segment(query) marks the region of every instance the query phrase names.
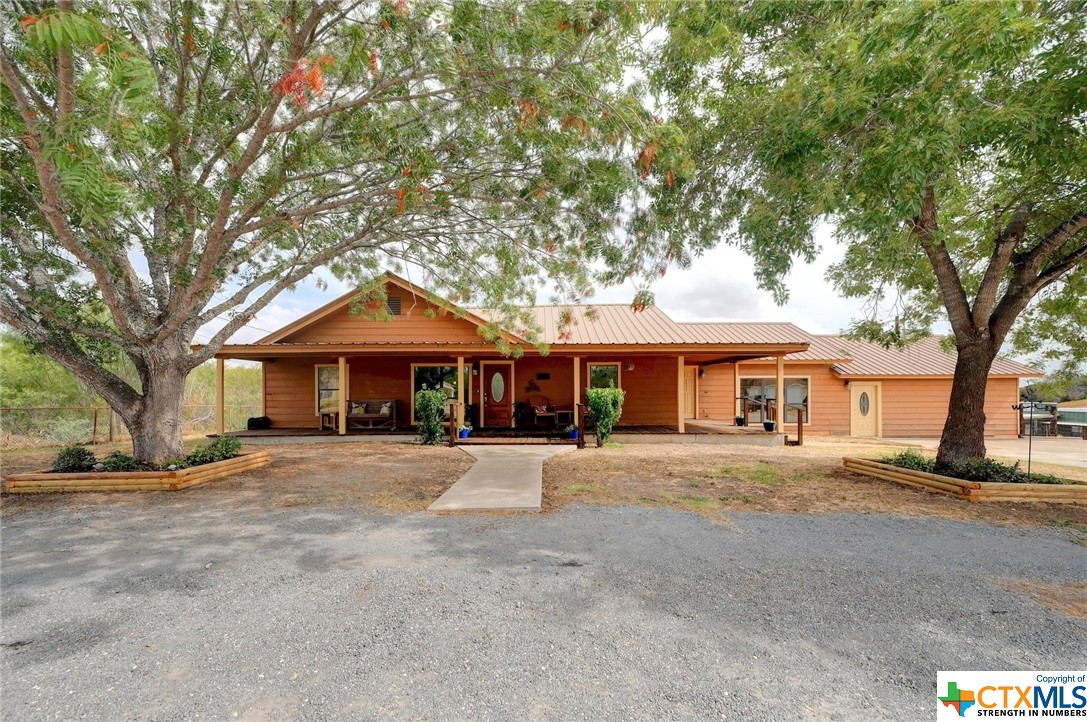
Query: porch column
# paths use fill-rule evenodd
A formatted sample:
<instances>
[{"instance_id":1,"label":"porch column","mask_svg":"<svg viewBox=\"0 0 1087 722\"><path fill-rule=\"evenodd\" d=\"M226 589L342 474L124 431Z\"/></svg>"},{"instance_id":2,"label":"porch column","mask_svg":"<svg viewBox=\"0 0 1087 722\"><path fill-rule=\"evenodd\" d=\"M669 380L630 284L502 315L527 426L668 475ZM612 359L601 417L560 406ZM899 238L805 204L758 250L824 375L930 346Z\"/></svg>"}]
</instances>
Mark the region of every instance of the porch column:
<instances>
[{"instance_id":1,"label":"porch column","mask_svg":"<svg viewBox=\"0 0 1087 722\"><path fill-rule=\"evenodd\" d=\"M340 356L338 359L339 374L338 409L339 426L338 431L339 435L346 435L347 429L347 418L348 370L346 357Z\"/></svg>"},{"instance_id":2,"label":"porch column","mask_svg":"<svg viewBox=\"0 0 1087 722\"><path fill-rule=\"evenodd\" d=\"M216 358L216 417L216 431L217 435L222 436L225 430L225 397L224 393L225 381L225 363L223 358Z\"/></svg>"},{"instance_id":3,"label":"porch column","mask_svg":"<svg viewBox=\"0 0 1087 722\"><path fill-rule=\"evenodd\" d=\"M784 360L783 355L779 355L775 358L777 363L776 370L776 390L775 413L774 420L778 422L776 430L780 433L782 430L782 424L784 423L785 415L782 411L785 403Z\"/></svg>"},{"instance_id":4,"label":"porch column","mask_svg":"<svg viewBox=\"0 0 1087 722\"><path fill-rule=\"evenodd\" d=\"M457 389L457 411L456 418L450 421L458 426L464 423L465 415L464 398L465 400L464 385L464 357L460 355L457 359L458 378Z\"/></svg>"},{"instance_id":5,"label":"porch column","mask_svg":"<svg viewBox=\"0 0 1087 722\"><path fill-rule=\"evenodd\" d=\"M742 404L740 400L741 395L739 362L738 360L733 363L734 369L734 416L738 416L742 415Z\"/></svg>"},{"instance_id":6,"label":"porch column","mask_svg":"<svg viewBox=\"0 0 1087 722\"><path fill-rule=\"evenodd\" d=\"M573 399L574 403L573 412L573 425L579 425L579 408L581 393L580 364L580 357L573 357Z\"/></svg>"},{"instance_id":7,"label":"porch column","mask_svg":"<svg viewBox=\"0 0 1087 722\"><path fill-rule=\"evenodd\" d=\"M682 434L685 433L684 404L684 387L685 383L684 364L684 356L677 356L677 410L678 432Z\"/></svg>"}]
</instances>

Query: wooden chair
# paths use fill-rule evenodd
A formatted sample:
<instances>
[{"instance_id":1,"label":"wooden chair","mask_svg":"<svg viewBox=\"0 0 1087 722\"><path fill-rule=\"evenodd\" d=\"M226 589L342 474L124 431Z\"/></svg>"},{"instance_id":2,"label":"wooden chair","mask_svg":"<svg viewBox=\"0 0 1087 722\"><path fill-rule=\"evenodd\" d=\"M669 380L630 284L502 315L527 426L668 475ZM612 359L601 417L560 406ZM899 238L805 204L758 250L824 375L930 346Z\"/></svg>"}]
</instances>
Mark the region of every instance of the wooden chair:
<instances>
[{"instance_id":1,"label":"wooden chair","mask_svg":"<svg viewBox=\"0 0 1087 722\"><path fill-rule=\"evenodd\" d=\"M556 422L556 410L547 397L539 394L533 394L528 396L527 401L533 421L533 425L537 427L541 425L541 420L546 420L553 427Z\"/></svg>"}]
</instances>

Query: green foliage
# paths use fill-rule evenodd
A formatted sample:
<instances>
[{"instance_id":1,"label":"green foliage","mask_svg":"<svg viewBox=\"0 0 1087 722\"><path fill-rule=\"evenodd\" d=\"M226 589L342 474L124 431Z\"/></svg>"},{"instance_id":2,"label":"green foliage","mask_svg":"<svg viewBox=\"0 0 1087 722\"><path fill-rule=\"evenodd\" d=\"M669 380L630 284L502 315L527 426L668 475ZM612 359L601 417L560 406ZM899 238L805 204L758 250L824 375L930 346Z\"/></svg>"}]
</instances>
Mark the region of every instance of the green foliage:
<instances>
[{"instance_id":1,"label":"green foliage","mask_svg":"<svg viewBox=\"0 0 1087 722\"><path fill-rule=\"evenodd\" d=\"M190 466L196 466L234 458L240 452L242 444L238 437L221 436L205 446L194 449L185 459L185 465Z\"/></svg>"},{"instance_id":2,"label":"green foliage","mask_svg":"<svg viewBox=\"0 0 1087 722\"><path fill-rule=\"evenodd\" d=\"M935 463L934 459L923 455L919 452L911 449L881 458L880 461L883 463L911 470L932 473Z\"/></svg>"},{"instance_id":3,"label":"green foliage","mask_svg":"<svg viewBox=\"0 0 1087 722\"><path fill-rule=\"evenodd\" d=\"M1018 461L1011 465L986 458L960 460L953 463L949 476L968 481L1003 483L1021 483L1066 484L1066 480L1054 475L1033 473L1029 477ZM933 473L936 460L925 456L914 450L909 450L884 457L879 460L887 464L911 470Z\"/></svg>"},{"instance_id":4,"label":"green foliage","mask_svg":"<svg viewBox=\"0 0 1087 722\"><path fill-rule=\"evenodd\" d=\"M1087 375L1080 375L1056 373L1030 383L1020 388L1020 398L1025 401L1044 402L1066 402L1079 400L1087 398Z\"/></svg>"},{"instance_id":5,"label":"green foliage","mask_svg":"<svg viewBox=\"0 0 1087 722\"><path fill-rule=\"evenodd\" d=\"M0 407L66 406L95 405L96 395L57 363L35 352L32 346L22 338L9 332L0 333L0 361L4 367L0 377Z\"/></svg>"},{"instance_id":6,"label":"green foliage","mask_svg":"<svg viewBox=\"0 0 1087 722\"><path fill-rule=\"evenodd\" d=\"M434 390L422 390L415 393L414 408L419 439L422 444L435 445L441 443L444 437L442 422L445 414L445 406L448 400L443 392Z\"/></svg>"},{"instance_id":7,"label":"green foliage","mask_svg":"<svg viewBox=\"0 0 1087 722\"><path fill-rule=\"evenodd\" d=\"M114 451L105 457L102 461L104 471L111 472L125 472L138 470L139 466L133 458L119 451Z\"/></svg>"},{"instance_id":8,"label":"green foliage","mask_svg":"<svg viewBox=\"0 0 1087 722\"><path fill-rule=\"evenodd\" d=\"M625 397L624 390L617 388L588 388L586 392L590 416L595 426L597 445L602 447L610 437L622 414L622 408Z\"/></svg>"},{"instance_id":9,"label":"green foliage","mask_svg":"<svg viewBox=\"0 0 1087 722\"><path fill-rule=\"evenodd\" d=\"M1000 232L1013 241L1018 264L994 264L1000 294L1024 290L1029 305L1012 300L995 310L1019 321L1009 336L1018 351L1073 365L1087 358L1087 235L1081 220L1087 205L1087 20L1082 1L917 3L782 2L757 0L743 3L701 1L672 5L666 38L657 49L652 85L668 99L669 117L688 134L689 152L700 161L691 180L656 198L658 222L691 207L689 222L674 229L698 241L723 235L752 254L757 280L780 300L788 293L782 283L795 257L810 260L818 251L814 229L829 222L847 252L828 274L840 293L868 300L869 315L852 329L858 334L888 344L903 344L945 318L965 328L975 312L986 334L990 303L977 299ZM933 198L932 247L948 253L971 309L962 313L944 306L957 303L958 291L942 293L916 227L929 188ZM1045 282L1017 286L1011 281L1031 252L1067 220L1081 230L1042 255L1037 268ZM1021 237L1015 219L1020 210L1025 223ZM1002 341L1003 319L992 328Z\"/></svg>"},{"instance_id":10,"label":"green foliage","mask_svg":"<svg viewBox=\"0 0 1087 722\"><path fill-rule=\"evenodd\" d=\"M51 468L55 472L83 472L90 471L96 462L94 454L85 446L72 445L62 449L54 460Z\"/></svg>"}]
</instances>

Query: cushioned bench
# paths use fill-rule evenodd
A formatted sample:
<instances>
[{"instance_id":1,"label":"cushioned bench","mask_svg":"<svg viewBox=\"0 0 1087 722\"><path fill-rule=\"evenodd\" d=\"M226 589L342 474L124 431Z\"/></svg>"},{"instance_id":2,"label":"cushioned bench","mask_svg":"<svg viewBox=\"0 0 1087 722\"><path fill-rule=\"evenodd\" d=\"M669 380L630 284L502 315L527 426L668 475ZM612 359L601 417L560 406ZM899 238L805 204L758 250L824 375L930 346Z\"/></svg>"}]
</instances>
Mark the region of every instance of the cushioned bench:
<instances>
[{"instance_id":1,"label":"cushioned bench","mask_svg":"<svg viewBox=\"0 0 1087 722\"><path fill-rule=\"evenodd\" d=\"M348 401L347 429L356 429L397 428L397 402L393 400L368 400Z\"/></svg>"}]
</instances>

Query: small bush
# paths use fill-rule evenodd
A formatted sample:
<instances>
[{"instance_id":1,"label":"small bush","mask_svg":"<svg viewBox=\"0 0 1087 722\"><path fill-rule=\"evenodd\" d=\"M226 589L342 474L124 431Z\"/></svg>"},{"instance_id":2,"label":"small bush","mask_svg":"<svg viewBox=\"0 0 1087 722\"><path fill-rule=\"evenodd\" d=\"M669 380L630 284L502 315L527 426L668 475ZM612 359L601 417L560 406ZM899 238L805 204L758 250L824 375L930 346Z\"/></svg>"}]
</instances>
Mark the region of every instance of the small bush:
<instances>
[{"instance_id":1,"label":"small bush","mask_svg":"<svg viewBox=\"0 0 1087 722\"><path fill-rule=\"evenodd\" d=\"M1053 475L1032 473L1028 478L1026 471L1021 468L1018 460L1013 466L985 458L963 460L953 464L951 475L957 478L969 481L1009 483L1023 483L1066 484L1065 480Z\"/></svg>"},{"instance_id":2,"label":"small bush","mask_svg":"<svg viewBox=\"0 0 1087 722\"><path fill-rule=\"evenodd\" d=\"M54 460L51 469L56 472L83 472L90 471L96 462L96 458L90 450L82 446L74 445L63 448Z\"/></svg>"},{"instance_id":3,"label":"small bush","mask_svg":"<svg viewBox=\"0 0 1087 722\"><path fill-rule=\"evenodd\" d=\"M414 408L420 443L434 445L441 443L443 436L442 422L445 410L446 398L444 393L434 390L422 390L415 393Z\"/></svg>"},{"instance_id":4,"label":"small bush","mask_svg":"<svg viewBox=\"0 0 1087 722\"><path fill-rule=\"evenodd\" d=\"M967 481L1006 483L1023 483L1066 484L1066 480L1053 475L1032 473L1029 477L1018 462L1010 465L986 458L965 459L954 463L948 476ZM935 465L934 459L928 458L913 450L910 450L884 457L880 460L884 463L907 469L932 473Z\"/></svg>"},{"instance_id":5,"label":"small bush","mask_svg":"<svg viewBox=\"0 0 1087 722\"><path fill-rule=\"evenodd\" d=\"M193 450L184 460L186 466L196 466L229 459L237 456L241 448L241 441L235 437L222 436L207 445Z\"/></svg>"},{"instance_id":6,"label":"small bush","mask_svg":"<svg viewBox=\"0 0 1087 722\"><path fill-rule=\"evenodd\" d=\"M139 466L133 458L119 451L114 451L107 456L101 461L105 471L110 472L125 472L138 470Z\"/></svg>"},{"instance_id":7,"label":"small bush","mask_svg":"<svg viewBox=\"0 0 1087 722\"><path fill-rule=\"evenodd\" d=\"M934 467L934 459L925 456L912 449L884 457L879 460L883 463L915 471L932 472Z\"/></svg>"},{"instance_id":8,"label":"small bush","mask_svg":"<svg viewBox=\"0 0 1087 722\"><path fill-rule=\"evenodd\" d=\"M611 388L586 389L590 414L596 429L597 446L602 447L610 437L621 416L625 395L622 389Z\"/></svg>"}]
</instances>

